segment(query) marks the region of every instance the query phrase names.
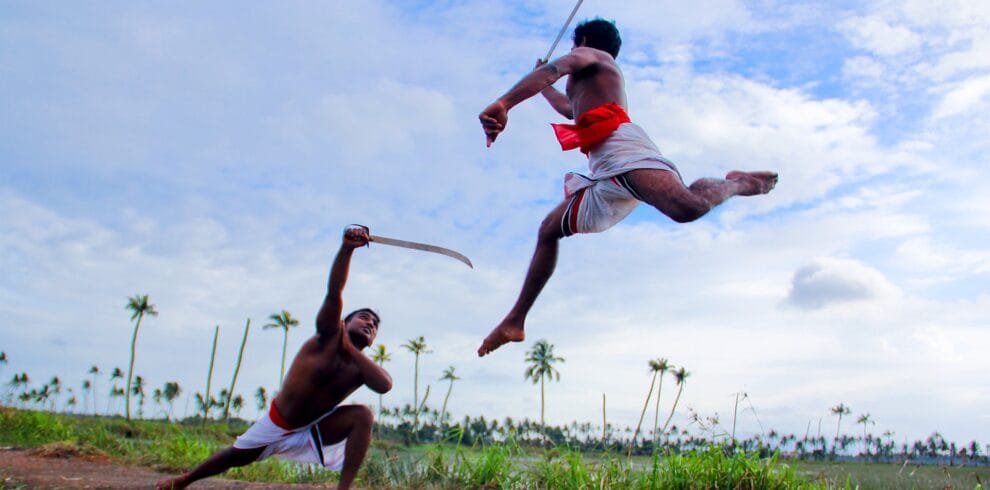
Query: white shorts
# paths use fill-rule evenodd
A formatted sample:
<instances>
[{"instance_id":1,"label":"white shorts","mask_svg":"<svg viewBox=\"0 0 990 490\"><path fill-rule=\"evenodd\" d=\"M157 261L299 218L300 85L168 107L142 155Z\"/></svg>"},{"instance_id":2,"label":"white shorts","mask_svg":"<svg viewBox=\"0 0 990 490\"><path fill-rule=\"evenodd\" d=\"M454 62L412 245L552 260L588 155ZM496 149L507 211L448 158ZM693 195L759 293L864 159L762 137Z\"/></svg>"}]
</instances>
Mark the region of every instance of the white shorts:
<instances>
[{"instance_id":1,"label":"white shorts","mask_svg":"<svg viewBox=\"0 0 990 490\"><path fill-rule=\"evenodd\" d=\"M591 149L588 155L591 176L569 173L565 176L565 197L570 199L561 221L561 230L564 237L577 233L594 233L603 231L615 225L633 211L642 200L628 181L625 174L630 171L640 169L654 169L672 172L679 180L683 181L675 165L664 157L659 150L640 127L632 123L623 123L604 141Z\"/></svg>"},{"instance_id":2,"label":"white shorts","mask_svg":"<svg viewBox=\"0 0 990 490\"><path fill-rule=\"evenodd\" d=\"M273 422L268 411L234 442L233 447L240 449L265 448L257 461L273 456L298 462L319 464L328 469L339 471L343 466L346 439L328 446L324 445L318 422L335 412L335 408L315 421L302 427L290 430L280 427ZM276 410L273 402L271 410Z\"/></svg>"}]
</instances>

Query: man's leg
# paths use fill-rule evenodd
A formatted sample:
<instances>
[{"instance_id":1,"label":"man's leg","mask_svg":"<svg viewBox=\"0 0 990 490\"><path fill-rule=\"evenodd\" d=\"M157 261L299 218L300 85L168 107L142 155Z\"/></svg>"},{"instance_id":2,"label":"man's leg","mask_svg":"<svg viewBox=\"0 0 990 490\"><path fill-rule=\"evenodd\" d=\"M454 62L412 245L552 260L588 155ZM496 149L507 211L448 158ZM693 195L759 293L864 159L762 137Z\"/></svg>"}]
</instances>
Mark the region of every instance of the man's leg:
<instances>
[{"instance_id":1,"label":"man's leg","mask_svg":"<svg viewBox=\"0 0 990 490\"><path fill-rule=\"evenodd\" d=\"M554 271L558 254L559 240L564 236L561 227L561 219L566 210L570 200L565 200L547 215L539 229L537 245L517 301L503 320L491 332L484 340L478 351L479 357L488 354L507 342L519 342L525 340L524 327L526 316Z\"/></svg>"},{"instance_id":2,"label":"man's leg","mask_svg":"<svg viewBox=\"0 0 990 490\"><path fill-rule=\"evenodd\" d=\"M191 471L174 478L161 480L156 485L156 490L181 489L200 479L219 474L231 468L247 465L257 460L265 448L238 449L231 446L213 454L202 463Z\"/></svg>"},{"instance_id":3,"label":"man's leg","mask_svg":"<svg viewBox=\"0 0 990 490\"><path fill-rule=\"evenodd\" d=\"M338 443L346 438L343 467L341 471L338 489L345 490L349 488L354 480L370 446L374 417L371 409L363 405L347 405L338 407L334 413L320 421L319 429L325 445L330 445Z\"/></svg>"},{"instance_id":4,"label":"man's leg","mask_svg":"<svg viewBox=\"0 0 990 490\"><path fill-rule=\"evenodd\" d=\"M697 180L689 186L685 187L677 175L668 171L652 169L637 169L624 174L626 179L632 186L638 197L675 221L682 223L693 221L708 213L711 209L733 196L749 196L769 193L776 184L778 175L773 172L749 172L733 171L728 173L725 179L705 178Z\"/></svg>"}]
</instances>

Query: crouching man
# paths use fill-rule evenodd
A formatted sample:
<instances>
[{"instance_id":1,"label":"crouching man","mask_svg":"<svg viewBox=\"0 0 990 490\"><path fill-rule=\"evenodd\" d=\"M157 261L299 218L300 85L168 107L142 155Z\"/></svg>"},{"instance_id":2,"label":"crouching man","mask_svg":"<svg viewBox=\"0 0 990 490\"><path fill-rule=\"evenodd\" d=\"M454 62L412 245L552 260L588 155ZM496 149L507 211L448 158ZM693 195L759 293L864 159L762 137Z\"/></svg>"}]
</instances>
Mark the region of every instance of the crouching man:
<instances>
[{"instance_id":1,"label":"crouching man","mask_svg":"<svg viewBox=\"0 0 990 490\"><path fill-rule=\"evenodd\" d=\"M372 309L359 309L342 318L342 292L348 276L353 250L369 242L367 231L359 228L349 228L345 232L340 249L331 268L327 294L316 320L316 334L305 342L293 361L279 393L273 400L269 411L236 440L232 446L215 453L191 471L176 477L159 481L156 486L158 490L183 488L200 479L219 474L233 467L243 466L272 456L308 463L318 463L329 469L341 471L339 489L349 489L369 449L372 434L373 412L365 405L340 405L350 394L363 385L378 393L386 393L393 387L390 375L361 351L375 340L379 326L379 317Z\"/></svg>"}]
</instances>

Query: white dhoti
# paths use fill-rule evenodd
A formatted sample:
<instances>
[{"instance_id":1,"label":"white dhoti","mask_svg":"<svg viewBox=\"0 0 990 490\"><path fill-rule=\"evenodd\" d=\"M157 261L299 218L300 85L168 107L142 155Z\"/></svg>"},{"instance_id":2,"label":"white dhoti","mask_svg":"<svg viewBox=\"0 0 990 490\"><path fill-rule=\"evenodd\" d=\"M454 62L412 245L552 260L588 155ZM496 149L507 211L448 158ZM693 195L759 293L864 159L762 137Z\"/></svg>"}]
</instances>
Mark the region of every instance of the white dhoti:
<instances>
[{"instance_id":1,"label":"white dhoti","mask_svg":"<svg viewBox=\"0 0 990 490\"><path fill-rule=\"evenodd\" d=\"M561 221L561 231L565 237L577 233L594 233L603 231L615 225L633 211L641 200L623 174L632 170L643 169L653 169L673 172L679 180L683 180L674 164L664 157L642 128L633 123L623 123L603 142L591 148L588 154L591 175L587 176L576 173L568 173L564 180L565 196L570 200Z\"/></svg>"},{"instance_id":2,"label":"white dhoti","mask_svg":"<svg viewBox=\"0 0 990 490\"><path fill-rule=\"evenodd\" d=\"M258 461L274 456L299 462L320 464L328 469L339 471L343 466L346 439L332 445L324 445L318 422L335 412L336 407L311 423L299 428L289 429L280 426L273 418L281 422L282 419L273 403L270 410L260 418L243 434L234 441L233 447L240 449L265 448L259 457Z\"/></svg>"}]
</instances>

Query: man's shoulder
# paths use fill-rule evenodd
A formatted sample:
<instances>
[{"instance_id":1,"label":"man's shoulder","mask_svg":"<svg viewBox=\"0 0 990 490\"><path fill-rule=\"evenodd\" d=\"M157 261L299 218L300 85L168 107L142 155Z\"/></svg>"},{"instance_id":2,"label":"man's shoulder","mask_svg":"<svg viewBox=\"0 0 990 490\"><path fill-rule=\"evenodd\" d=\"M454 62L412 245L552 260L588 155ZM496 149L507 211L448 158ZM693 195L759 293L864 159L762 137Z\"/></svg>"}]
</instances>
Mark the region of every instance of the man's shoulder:
<instances>
[{"instance_id":1,"label":"man's shoulder","mask_svg":"<svg viewBox=\"0 0 990 490\"><path fill-rule=\"evenodd\" d=\"M571 66L574 72L586 72L590 69L594 72L604 69L610 71L619 71L618 65L613 57L607 52L594 48L582 46L575 48L569 54L572 58Z\"/></svg>"}]
</instances>

